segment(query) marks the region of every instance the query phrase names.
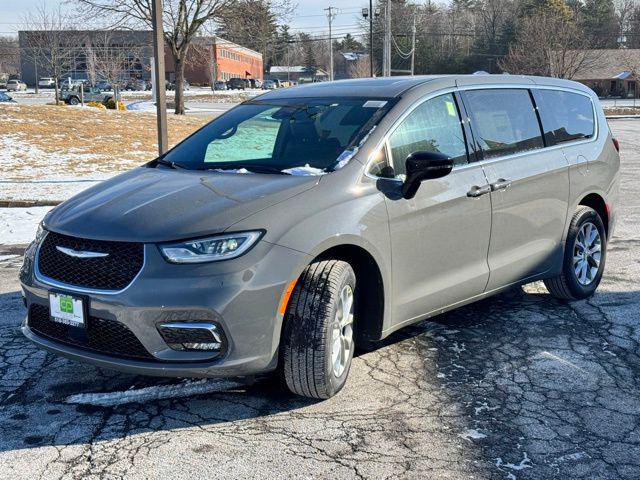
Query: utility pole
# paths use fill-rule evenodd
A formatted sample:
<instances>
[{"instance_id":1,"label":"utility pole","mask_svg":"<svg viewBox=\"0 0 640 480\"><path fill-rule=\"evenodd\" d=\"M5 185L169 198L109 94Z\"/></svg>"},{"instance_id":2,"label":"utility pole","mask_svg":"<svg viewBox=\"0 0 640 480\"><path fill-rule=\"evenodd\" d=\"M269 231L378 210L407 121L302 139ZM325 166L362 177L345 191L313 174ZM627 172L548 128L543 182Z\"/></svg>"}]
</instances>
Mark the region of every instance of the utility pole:
<instances>
[{"instance_id":1,"label":"utility pole","mask_svg":"<svg viewBox=\"0 0 640 480\"><path fill-rule=\"evenodd\" d=\"M416 18L415 13L414 11L412 30L412 34L411 67L411 75L413 76L415 73L415 63L416 41Z\"/></svg>"},{"instance_id":2,"label":"utility pole","mask_svg":"<svg viewBox=\"0 0 640 480\"><path fill-rule=\"evenodd\" d=\"M385 7L385 21L383 61L383 76L391 76L391 0L387 0Z\"/></svg>"},{"instance_id":3,"label":"utility pole","mask_svg":"<svg viewBox=\"0 0 640 480\"><path fill-rule=\"evenodd\" d=\"M153 47L155 61L153 66L156 80L155 96L157 116L157 131L159 155L163 155L168 149L167 126L166 97L165 73L164 50L163 17L163 9L162 0L152 0Z\"/></svg>"},{"instance_id":4,"label":"utility pole","mask_svg":"<svg viewBox=\"0 0 640 480\"><path fill-rule=\"evenodd\" d=\"M332 23L334 19L337 14L337 8L330 6L324 9L327 13L326 14L328 20L329 26L329 32L330 54L329 78L331 82L334 80L333 53L332 27Z\"/></svg>"},{"instance_id":5,"label":"utility pole","mask_svg":"<svg viewBox=\"0 0 640 480\"><path fill-rule=\"evenodd\" d=\"M369 31L370 36L369 41L369 52L370 72L370 76L374 78L374 70L373 47L373 18L374 14L373 9L373 0L369 0L369 27L370 33Z\"/></svg>"}]
</instances>

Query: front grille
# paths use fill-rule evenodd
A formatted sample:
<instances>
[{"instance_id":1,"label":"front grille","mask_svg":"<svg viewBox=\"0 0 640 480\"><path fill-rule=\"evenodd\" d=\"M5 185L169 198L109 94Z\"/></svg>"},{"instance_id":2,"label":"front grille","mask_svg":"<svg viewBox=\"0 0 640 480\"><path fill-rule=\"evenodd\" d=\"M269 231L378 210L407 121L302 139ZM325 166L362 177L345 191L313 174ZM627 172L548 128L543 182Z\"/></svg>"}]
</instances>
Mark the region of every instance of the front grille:
<instances>
[{"instance_id":1,"label":"front grille","mask_svg":"<svg viewBox=\"0 0 640 480\"><path fill-rule=\"evenodd\" d=\"M65 325L51 320L48 306L32 304L29 310L28 325L34 332L47 338L77 347L114 356L143 359L154 359L137 338L126 326L116 321L92 317L86 318L86 329Z\"/></svg>"},{"instance_id":2,"label":"front grille","mask_svg":"<svg viewBox=\"0 0 640 480\"><path fill-rule=\"evenodd\" d=\"M105 290L121 290L130 284L141 269L144 261L144 245L140 243L104 241L85 239L49 232L40 247L38 257L38 269L41 274L52 279L68 285L87 288ZM57 250L56 246L64 247L79 251L85 251L108 254L108 256L96 258L79 258L71 256Z\"/></svg>"}]
</instances>

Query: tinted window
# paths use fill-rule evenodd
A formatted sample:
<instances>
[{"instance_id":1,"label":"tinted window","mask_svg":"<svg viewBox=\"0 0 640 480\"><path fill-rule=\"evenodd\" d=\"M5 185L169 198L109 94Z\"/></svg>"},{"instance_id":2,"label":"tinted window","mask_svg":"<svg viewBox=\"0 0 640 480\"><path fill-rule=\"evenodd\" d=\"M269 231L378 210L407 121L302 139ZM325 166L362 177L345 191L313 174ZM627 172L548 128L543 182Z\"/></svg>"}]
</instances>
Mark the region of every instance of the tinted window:
<instances>
[{"instance_id":1,"label":"tinted window","mask_svg":"<svg viewBox=\"0 0 640 480\"><path fill-rule=\"evenodd\" d=\"M466 97L473 125L475 138L480 144L484 152L484 158L489 158L517 153L543 147L543 142L538 122L528 90L522 89L506 89L502 90L478 90L466 92Z\"/></svg>"},{"instance_id":2,"label":"tinted window","mask_svg":"<svg viewBox=\"0 0 640 480\"><path fill-rule=\"evenodd\" d=\"M539 89L533 89L534 96L540 115L547 145L554 145L565 142L592 137L595 131L595 124L592 103L590 98L579 94L562 91Z\"/></svg>"},{"instance_id":3,"label":"tinted window","mask_svg":"<svg viewBox=\"0 0 640 480\"><path fill-rule=\"evenodd\" d=\"M389 144L394 167L396 174L405 174L405 160L409 154L420 151L426 151L442 153L453 159L455 164L466 163L467 157L465 140L457 107L454 98L450 93L425 101L408 115L389 138Z\"/></svg>"}]
</instances>

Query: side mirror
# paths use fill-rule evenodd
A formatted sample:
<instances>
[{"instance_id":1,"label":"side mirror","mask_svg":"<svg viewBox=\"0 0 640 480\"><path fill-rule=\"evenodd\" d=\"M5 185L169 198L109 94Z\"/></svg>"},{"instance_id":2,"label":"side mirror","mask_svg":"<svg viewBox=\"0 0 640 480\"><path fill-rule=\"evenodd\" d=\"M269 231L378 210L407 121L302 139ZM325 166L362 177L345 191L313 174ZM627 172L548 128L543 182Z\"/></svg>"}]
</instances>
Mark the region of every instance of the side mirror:
<instances>
[{"instance_id":1,"label":"side mirror","mask_svg":"<svg viewBox=\"0 0 640 480\"><path fill-rule=\"evenodd\" d=\"M430 179L435 179L443 177L449 174L453 168L453 160L445 154L433 152L422 151L416 152L409 155L406 160L406 179L402 186L402 194L405 199L410 199L414 197L422 181Z\"/></svg>"}]
</instances>

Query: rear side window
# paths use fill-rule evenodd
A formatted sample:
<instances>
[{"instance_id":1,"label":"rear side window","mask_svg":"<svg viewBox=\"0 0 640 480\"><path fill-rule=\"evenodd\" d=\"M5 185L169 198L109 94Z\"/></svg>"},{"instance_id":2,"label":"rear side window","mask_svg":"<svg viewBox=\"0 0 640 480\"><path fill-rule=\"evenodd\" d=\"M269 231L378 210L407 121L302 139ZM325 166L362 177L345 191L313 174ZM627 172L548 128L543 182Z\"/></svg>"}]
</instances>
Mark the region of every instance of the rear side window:
<instances>
[{"instance_id":1,"label":"rear side window","mask_svg":"<svg viewBox=\"0 0 640 480\"><path fill-rule=\"evenodd\" d=\"M396 175L405 174L405 160L409 154L420 151L425 151L441 153L450 157L456 165L467 163L467 155L465 139L458 110L454 98L451 94L446 94L425 101L407 116L389 138L389 146Z\"/></svg>"},{"instance_id":2,"label":"rear side window","mask_svg":"<svg viewBox=\"0 0 640 480\"><path fill-rule=\"evenodd\" d=\"M563 91L540 89L534 89L533 92L540 116L547 145L551 146L566 142L594 137L595 132L595 122L592 103L590 98L584 95Z\"/></svg>"},{"instance_id":3,"label":"rear side window","mask_svg":"<svg viewBox=\"0 0 640 480\"><path fill-rule=\"evenodd\" d=\"M528 90L524 89L508 89L500 90L479 90L467 91L465 95L473 125L475 137L484 151L484 158L490 158L512 154L540 148L544 146L536 114Z\"/></svg>"}]
</instances>

